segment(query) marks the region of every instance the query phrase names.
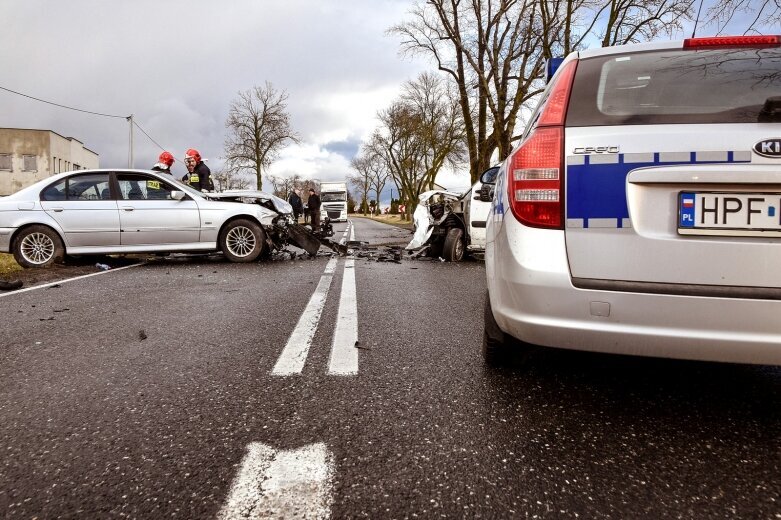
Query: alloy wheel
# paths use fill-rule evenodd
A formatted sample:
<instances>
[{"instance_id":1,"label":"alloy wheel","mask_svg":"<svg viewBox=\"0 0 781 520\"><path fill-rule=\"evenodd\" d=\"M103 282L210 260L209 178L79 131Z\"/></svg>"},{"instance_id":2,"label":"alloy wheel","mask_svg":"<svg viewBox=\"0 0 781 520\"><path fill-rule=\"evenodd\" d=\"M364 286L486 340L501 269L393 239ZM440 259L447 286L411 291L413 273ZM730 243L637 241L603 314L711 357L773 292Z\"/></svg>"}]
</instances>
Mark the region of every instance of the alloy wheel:
<instances>
[{"instance_id":1,"label":"alloy wheel","mask_svg":"<svg viewBox=\"0 0 781 520\"><path fill-rule=\"evenodd\" d=\"M257 245L257 241L255 235L252 230L247 227L242 226L238 226L229 230L226 237L226 245L231 254L241 258L246 257L254 251Z\"/></svg>"},{"instance_id":2,"label":"alloy wheel","mask_svg":"<svg viewBox=\"0 0 781 520\"><path fill-rule=\"evenodd\" d=\"M20 250L21 254L25 260L32 264L39 265L45 264L51 260L55 252L55 243L51 237L43 233L36 232L26 235L22 240Z\"/></svg>"}]
</instances>

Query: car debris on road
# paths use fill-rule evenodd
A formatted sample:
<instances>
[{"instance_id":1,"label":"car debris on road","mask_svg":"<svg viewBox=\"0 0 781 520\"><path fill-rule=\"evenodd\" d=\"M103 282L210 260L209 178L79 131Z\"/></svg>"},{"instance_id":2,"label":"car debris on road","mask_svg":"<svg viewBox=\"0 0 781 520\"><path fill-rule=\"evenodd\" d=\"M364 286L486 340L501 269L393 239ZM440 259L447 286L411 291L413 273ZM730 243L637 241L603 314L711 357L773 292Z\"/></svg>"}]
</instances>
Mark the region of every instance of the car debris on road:
<instances>
[{"instance_id":1,"label":"car debris on road","mask_svg":"<svg viewBox=\"0 0 781 520\"><path fill-rule=\"evenodd\" d=\"M0 280L0 290L10 291L15 290L22 288L24 284L21 280L8 281Z\"/></svg>"}]
</instances>

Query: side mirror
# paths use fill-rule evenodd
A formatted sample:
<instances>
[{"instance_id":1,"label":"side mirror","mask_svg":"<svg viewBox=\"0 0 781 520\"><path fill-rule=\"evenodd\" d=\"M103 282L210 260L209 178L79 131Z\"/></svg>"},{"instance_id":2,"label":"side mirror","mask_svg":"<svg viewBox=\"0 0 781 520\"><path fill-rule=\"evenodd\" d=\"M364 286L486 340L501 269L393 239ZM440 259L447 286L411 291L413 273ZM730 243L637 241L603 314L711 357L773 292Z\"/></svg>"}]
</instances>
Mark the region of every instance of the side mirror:
<instances>
[{"instance_id":1,"label":"side mirror","mask_svg":"<svg viewBox=\"0 0 781 520\"><path fill-rule=\"evenodd\" d=\"M499 170L499 166L495 166L490 168L482 173L480 177L480 182L485 185L486 184L494 184L496 181L496 177Z\"/></svg>"},{"instance_id":2,"label":"side mirror","mask_svg":"<svg viewBox=\"0 0 781 520\"><path fill-rule=\"evenodd\" d=\"M171 198L178 201L183 200L186 196L185 192L176 190L172 191L171 192Z\"/></svg>"}]
</instances>

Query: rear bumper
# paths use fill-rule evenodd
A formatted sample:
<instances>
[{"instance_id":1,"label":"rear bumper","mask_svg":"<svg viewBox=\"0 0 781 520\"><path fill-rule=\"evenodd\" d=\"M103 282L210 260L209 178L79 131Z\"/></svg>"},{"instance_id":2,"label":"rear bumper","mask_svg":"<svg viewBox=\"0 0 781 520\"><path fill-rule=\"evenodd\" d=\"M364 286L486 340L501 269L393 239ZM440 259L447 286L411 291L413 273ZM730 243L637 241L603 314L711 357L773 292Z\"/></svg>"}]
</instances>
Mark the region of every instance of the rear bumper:
<instances>
[{"instance_id":1,"label":"rear bumper","mask_svg":"<svg viewBox=\"0 0 781 520\"><path fill-rule=\"evenodd\" d=\"M526 342L559 348L646 356L714 361L781 365L781 301L611 291L575 288L570 277L563 232L527 228L507 217L495 240L486 246L486 266L490 298L496 320L503 331Z\"/></svg>"}]
</instances>

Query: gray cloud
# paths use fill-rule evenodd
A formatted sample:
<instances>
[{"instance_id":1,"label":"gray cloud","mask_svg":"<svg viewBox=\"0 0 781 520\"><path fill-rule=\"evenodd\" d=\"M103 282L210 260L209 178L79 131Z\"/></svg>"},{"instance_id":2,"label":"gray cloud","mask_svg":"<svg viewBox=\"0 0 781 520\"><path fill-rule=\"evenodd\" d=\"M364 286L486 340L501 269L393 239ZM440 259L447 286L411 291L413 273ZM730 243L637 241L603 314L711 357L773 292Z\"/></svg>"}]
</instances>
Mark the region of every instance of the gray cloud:
<instances>
[{"instance_id":1,"label":"gray cloud","mask_svg":"<svg viewBox=\"0 0 781 520\"><path fill-rule=\"evenodd\" d=\"M323 146L325 150L332 153L339 154L349 161L357 155L362 142L362 139L350 139L350 140L330 142L324 144Z\"/></svg>"},{"instance_id":2,"label":"gray cloud","mask_svg":"<svg viewBox=\"0 0 781 520\"><path fill-rule=\"evenodd\" d=\"M411 2L400 0L251 1L176 0L172 1L136 0L132 2L75 0L67 2L31 1L0 3L0 17L5 23L0 35L2 86L55 102L104 113L127 115L132 113L143 129L179 159L188 147L197 147L213 169L221 167L227 108L238 92L267 81L288 92L292 125L304 138L303 146L313 145L337 153L349 153L347 148L336 149L325 144L364 135L375 113L391 100L377 95L355 109L341 110L331 102L335 98L348 98L357 92L393 92L401 82L415 75L425 65L399 59L397 41L384 35L387 27L402 19ZM126 167L128 154L128 125L124 120L95 117L50 106L0 91L0 126L51 129L63 135L75 137L100 154L102 167ZM135 166L150 167L161 150L137 131L135 135Z\"/></svg>"}]
</instances>

